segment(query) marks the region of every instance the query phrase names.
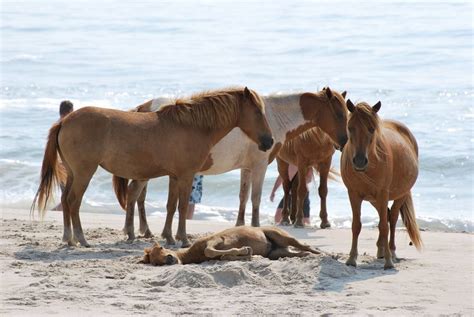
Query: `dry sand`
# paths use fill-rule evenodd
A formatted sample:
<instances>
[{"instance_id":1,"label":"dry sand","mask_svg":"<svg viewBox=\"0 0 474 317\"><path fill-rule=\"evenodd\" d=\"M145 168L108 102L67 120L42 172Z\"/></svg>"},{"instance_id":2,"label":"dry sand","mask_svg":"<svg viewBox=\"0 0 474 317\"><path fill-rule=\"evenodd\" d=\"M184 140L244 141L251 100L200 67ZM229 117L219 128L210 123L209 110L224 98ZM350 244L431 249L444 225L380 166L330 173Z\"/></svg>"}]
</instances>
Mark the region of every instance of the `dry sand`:
<instances>
[{"instance_id":1,"label":"dry sand","mask_svg":"<svg viewBox=\"0 0 474 317\"><path fill-rule=\"evenodd\" d=\"M2 210L0 244L1 294L0 315L54 315L109 315L120 316L136 314L147 315L263 315L267 314L282 315L473 315L473 235L461 233L421 232L426 248L419 254L414 247L408 245L408 237L402 229L398 233L398 256L403 257L394 270L383 271L383 261L375 258L377 229L363 228L359 241L359 267L347 267L344 263L350 248L351 230L339 229L320 230L285 228L293 235L304 242L327 251L326 255L272 261L258 257L246 262L225 262L213 261L198 265L158 267L137 264L143 252L143 248L151 245L151 239L139 239L131 244L125 242L121 229L124 221L124 215L82 213L83 227L91 248L67 247L62 242L62 212L49 212L44 222L30 221L27 210ZM232 224L201 221L187 221L188 233L197 236L229 227ZM160 234L164 221L161 217L150 217L149 222L153 233Z\"/></svg>"}]
</instances>

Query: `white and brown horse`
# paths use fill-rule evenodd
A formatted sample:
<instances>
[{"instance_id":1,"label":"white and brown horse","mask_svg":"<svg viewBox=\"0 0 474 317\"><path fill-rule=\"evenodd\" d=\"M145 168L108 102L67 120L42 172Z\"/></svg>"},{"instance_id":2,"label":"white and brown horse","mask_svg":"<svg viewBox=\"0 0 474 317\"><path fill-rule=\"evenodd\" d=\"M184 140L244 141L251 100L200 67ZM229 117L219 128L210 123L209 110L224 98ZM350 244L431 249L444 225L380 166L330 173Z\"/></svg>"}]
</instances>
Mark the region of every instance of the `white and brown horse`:
<instances>
[{"instance_id":1,"label":"white and brown horse","mask_svg":"<svg viewBox=\"0 0 474 317\"><path fill-rule=\"evenodd\" d=\"M274 159L283 142L316 125L329 136L335 144L342 148L347 140L347 111L345 105L345 91L341 94L328 88L316 93L301 93L286 95L276 95L264 97L266 116L275 140L275 145L271 152L261 152L238 128L232 131L211 149L207 162L202 167L198 174L207 175L218 175L236 169L241 169L240 201L238 218L236 224L237 226L244 225L245 208L248 200L250 188L252 188L251 200L252 204L252 226L259 226L259 208L261 199L263 183L268 164ZM140 232L146 236L151 236L146 219L144 203L146 192L146 182L136 181L131 182L127 192L127 180L114 177L114 185L119 201L123 208L127 210L127 216L124 230L130 239L134 238L133 218L135 201L138 201L140 220ZM163 100L150 100L136 108L138 112L155 111Z\"/></svg>"},{"instance_id":2,"label":"white and brown horse","mask_svg":"<svg viewBox=\"0 0 474 317\"><path fill-rule=\"evenodd\" d=\"M163 107L157 112L143 113L88 107L75 111L59 122L54 124L50 130L42 166L41 181L33 206L37 200L40 211L43 215L53 185L62 179L58 165L58 152L65 167L67 174L66 185L61 199L64 210L64 233L63 240L72 245L76 244L76 239L84 246L88 246L80 223L79 210L83 195L88 186L90 180L99 166L120 177L128 179L146 180L166 175L170 175L166 225L163 234L168 242L174 242L171 232L171 222L179 200L179 224L176 238L182 241L183 246L188 246L189 242L186 233L186 213L193 175L207 164L209 150L235 127L239 127L249 139L258 144L258 148L264 152L273 146L272 134L264 113L264 103L258 94L246 88L235 88L202 93L185 100L179 100L174 104ZM72 222L74 232L70 231Z\"/></svg>"},{"instance_id":3,"label":"white and brown horse","mask_svg":"<svg viewBox=\"0 0 474 317\"><path fill-rule=\"evenodd\" d=\"M418 250L423 246L415 216L415 212L412 200L411 189L415 183L418 173L418 146L415 138L406 126L398 122L380 119L377 113L381 106L380 101L372 107L363 102L355 105L348 99L347 106L351 114L348 122L349 140L341 155L341 172L342 178L348 190L353 215L352 228L352 245L349 258L346 263L355 267L358 253L358 237L361 230L361 204L363 200L369 201L376 208L380 218L377 257L385 259L384 269L393 268L393 262L396 258L395 234L396 224L400 213L411 240ZM390 200L394 201L390 209L387 208ZM390 222L390 245L388 240L389 228Z\"/></svg>"}]
</instances>

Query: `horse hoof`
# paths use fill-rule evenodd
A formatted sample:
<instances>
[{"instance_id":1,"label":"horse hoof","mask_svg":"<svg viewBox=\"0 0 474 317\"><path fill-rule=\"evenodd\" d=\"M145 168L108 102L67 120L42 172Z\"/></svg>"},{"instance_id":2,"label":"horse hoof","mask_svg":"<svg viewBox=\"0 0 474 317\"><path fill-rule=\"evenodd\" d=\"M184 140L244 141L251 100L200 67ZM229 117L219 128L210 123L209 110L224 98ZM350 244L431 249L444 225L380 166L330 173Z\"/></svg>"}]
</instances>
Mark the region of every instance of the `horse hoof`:
<instances>
[{"instance_id":1,"label":"horse hoof","mask_svg":"<svg viewBox=\"0 0 474 317\"><path fill-rule=\"evenodd\" d=\"M330 228L331 226L332 225L328 222L322 222L320 226L321 229Z\"/></svg>"},{"instance_id":2,"label":"horse hoof","mask_svg":"<svg viewBox=\"0 0 474 317\"><path fill-rule=\"evenodd\" d=\"M85 242L82 242L80 243L82 247L89 248L92 246L88 243L84 241Z\"/></svg>"},{"instance_id":3,"label":"horse hoof","mask_svg":"<svg viewBox=\"0 0 474 317\"><path fill-rule=\"evenodd\" d=\"M349 266L357 267L357 264L355 259L349 258L346 262L345 264Z\"/></svg>"},{"instance_id":4,"label":"horse hoof","mask_svg":"<svg viewBox=\"0 0 474 317\"><path fill-rule=\"evenodd\" d=\"M172 246L176 245L176 241L172 238L165 238L166 240L166 245Z\"/></svg>"},{"instance_id":5,"label":"horse hoof","mask_svg":"<svg viewBox=\"0 0 474 317\"><path fill-rule=\"evenodd\" d=\"M303 223L294 223L294 228L304 228L305 227Z\"/></svg>"},{"instance_id":6,"label":"horse hoof","mask_svg":"<svg viewBox=\"0 0 474 317\"><path fill-rule=\"evenodd\" d=\"M237 220L236 224L235 225L236 227L241 226L245 226L245 221L243 220Z\"/></svg>"},{"instance_id":7,"label":"horse hoof","mask_svg":"<svg viewBox=\"0 0 474 317\"><path fill-rule=\"evenodd\" d=\"M182 241L181 249L182 248L189 248L191 244L190 243L189 241L185 240L186 241Z\"/></svg>"},{"instance_id":8,"label":"horse hoof","mask_svg":"<svg viewBox=\"0 0 474 317\"><path fill-rule=\"evenodd\" d=\"M146 230L143 237L146 238L153 238L154 236L151 232L150 230Z\"/></svg>"},{"instance_id":9,"label":"horse hoof","mask_svg":"<svg viewBox=\"0 0 474 317\"><path fill-rule=\"evenodd\" d=\"M260 226L259 222L252 222L252 227L260 227Z\"/></svg>"},{"instance_id":10,"label":"horse hoof","mask_svg":"<svg viewBox=\"0 0 474 317\"><path fill-rule=\"evenodd\" d=\"M243 255L245 255L252 256L253 252L253 250L250 246L247 246L243 247L244 250L245 251Z\"/></svg>"},{"instance_id":11,"label":"horse hoof","mask_svg":"<svg viewBox=\"0 0 474 317\"><path fill-rule=\"evenodd\" d=\"M384 266L384 270L388 270L393 269L395 268L393 264L394 263L390 264L385 264Z\"/></svg>"}]
</instances>

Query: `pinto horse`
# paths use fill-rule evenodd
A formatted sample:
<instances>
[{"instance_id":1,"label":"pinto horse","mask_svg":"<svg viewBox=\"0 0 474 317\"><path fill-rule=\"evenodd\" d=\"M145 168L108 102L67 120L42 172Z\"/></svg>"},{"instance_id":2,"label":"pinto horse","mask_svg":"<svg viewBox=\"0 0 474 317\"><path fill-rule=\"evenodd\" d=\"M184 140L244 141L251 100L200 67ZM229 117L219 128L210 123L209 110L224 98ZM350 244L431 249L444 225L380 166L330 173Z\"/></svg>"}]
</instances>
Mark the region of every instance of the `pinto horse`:
<instances>
[{"instance_id":1,"label":"pinto horse","mask_svg":"<svg viewBox=\"0 0 474 317\"><path fill-rule=\"evenodd\" d=\"M347 111L345 105L346 91L341 94L328 88L316 93L309 92L286 95L272 95L264 98L267 119L272 131L275 141L275 145L271 151L265 152L259 151L256 145L249 140L239 129L234 129L211 149L207 162L198 173L202 175L218 175L236 169L241 169L240 198L239 211L236 226L245 225L245 210L251 187L252 215L251 225L259 227L259 209L264 179L268 164L273 160L281 146L284 142L313 127L317 126L331 138L332 142L342 148L347 140ZM137 201L140 221L140 232L147 237L152 236L147 223L144 203L146 195L146 182L133 180L127 188L128 180L114 176L113 182L117 197L121 205L127 212L124 230L127 234L130 241L135 238L133 221L134 207ZM156 99L147 102L137 107L135 111L142 112L155 111L163 100Z\"/></svg>"},{"instance_id":2,"label":"pinto horse","mask_svg":"<svg viewBox=\"0 0 474 317\"><path fill-rule=\"evenodd\" d=\"M349 258L345 264L356 266L358 237L361 230L361 204L363 200L369 201L376 209L380 217L377 258L385 258L384 269L393 268L393 260L396 260L395 231L399 213L400 213L411 240L419 251L423 245L416 220L411 191L418 174L418 146L415 138L406 126L398 122L379 119L377 113L381 106L380 101L372 107L365 103L359 103L355 106L349 99L346 104L350 112L348 124L349 140L341 156L341 174L344 183L347 187L353 214L352 229L352 245ZM390 209L388 209L389 199L394 201ZM388 239L389 227L390 222L390 245Z\"/></svg>"},{"instance_id":3,"label":"pinto horse","mask_svg":"<svg viewBox=\"0 0 474 317\"><path fill-rule=\"evenodd\" d=\"M273 144L272 134L264 114L264 103L258 94L248 89L237 88L207 92L195 95L186 100L177 100L175 104L166 106L155 112L147 113L129 112L91 107L83 108L70 114L63 120L53 125L49 133L42 168L40 185L33 204L37 201L42 217L53 185L62 179L57 158L58 152L67 172L66 185L61 199L64 209L64 241L71 245L76 245L76 238L82 246L89 246L84 236L79 217L79 210L82 198L91 178L99 166L114 174L124 178L142 180L168 175L170 179L166 223L163 233L168 241L173 241L171 230L172 219L179 201L179 224L176 238L182 241L183 246L190 246L186 233L186 213L193 175L205 165L209 152L214 145L235 127L239 127L253 141L257 143L260 150L265 151L271 148ZM71 221L74 232L71 231Z\"/></svg>"},{"instance_id":4,"label":"pinto horse","mask_svg":"<svg viewBox=\"0 0 474 317\"><path fill-rule=\"evenodd\" d=\"M336 173L331 170L331 163L332 157L335 151L333 142L330 137L319 128L313 128L304 132L298 136L284 143L277 156L278 171L282 180L282 184L284 191L284 195L281 225L290 225L289 212L289 194L291 189L293 199L291 206L291 219L295 227L304 227L303 218L303 212L304 200L308 192L306 181L306 176L309 168L314 168L319 172L320 180L318 191L320 198L320 208L321 228L325 228L330 227L327 214L326 199L328 192L327 183L330 173ZM291 184L288 173L289 163L298 167L298 178Z\"/></svg>"}]
</instances>

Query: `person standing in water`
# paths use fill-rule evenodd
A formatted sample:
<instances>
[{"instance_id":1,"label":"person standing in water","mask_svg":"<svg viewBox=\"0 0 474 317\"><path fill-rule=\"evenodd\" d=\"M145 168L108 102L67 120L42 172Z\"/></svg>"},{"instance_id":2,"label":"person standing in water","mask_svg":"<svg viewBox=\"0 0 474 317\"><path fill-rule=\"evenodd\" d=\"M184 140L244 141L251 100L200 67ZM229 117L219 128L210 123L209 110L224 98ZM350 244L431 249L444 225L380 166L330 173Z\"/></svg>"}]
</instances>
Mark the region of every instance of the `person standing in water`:
<instances>
[{"instance_id":1,"label":"person standing in water","mask_svg":"<svg viewBox=\"0 0 474 317\"><path fill-rule=\"evenodd\" d=\"M65 118L69 113L73 112L74 108L73 104L70 100L65 100L60 103L59 112L60 117L59 120L61 120ZM62 204L60 203L51 210L55 211L62 211ZM64 184L60 183L61 194L63 192L64 188ZM62 166L62 162L60 162L63 169L65 167L63 166Z\"/></svg>"}]
</instances>

